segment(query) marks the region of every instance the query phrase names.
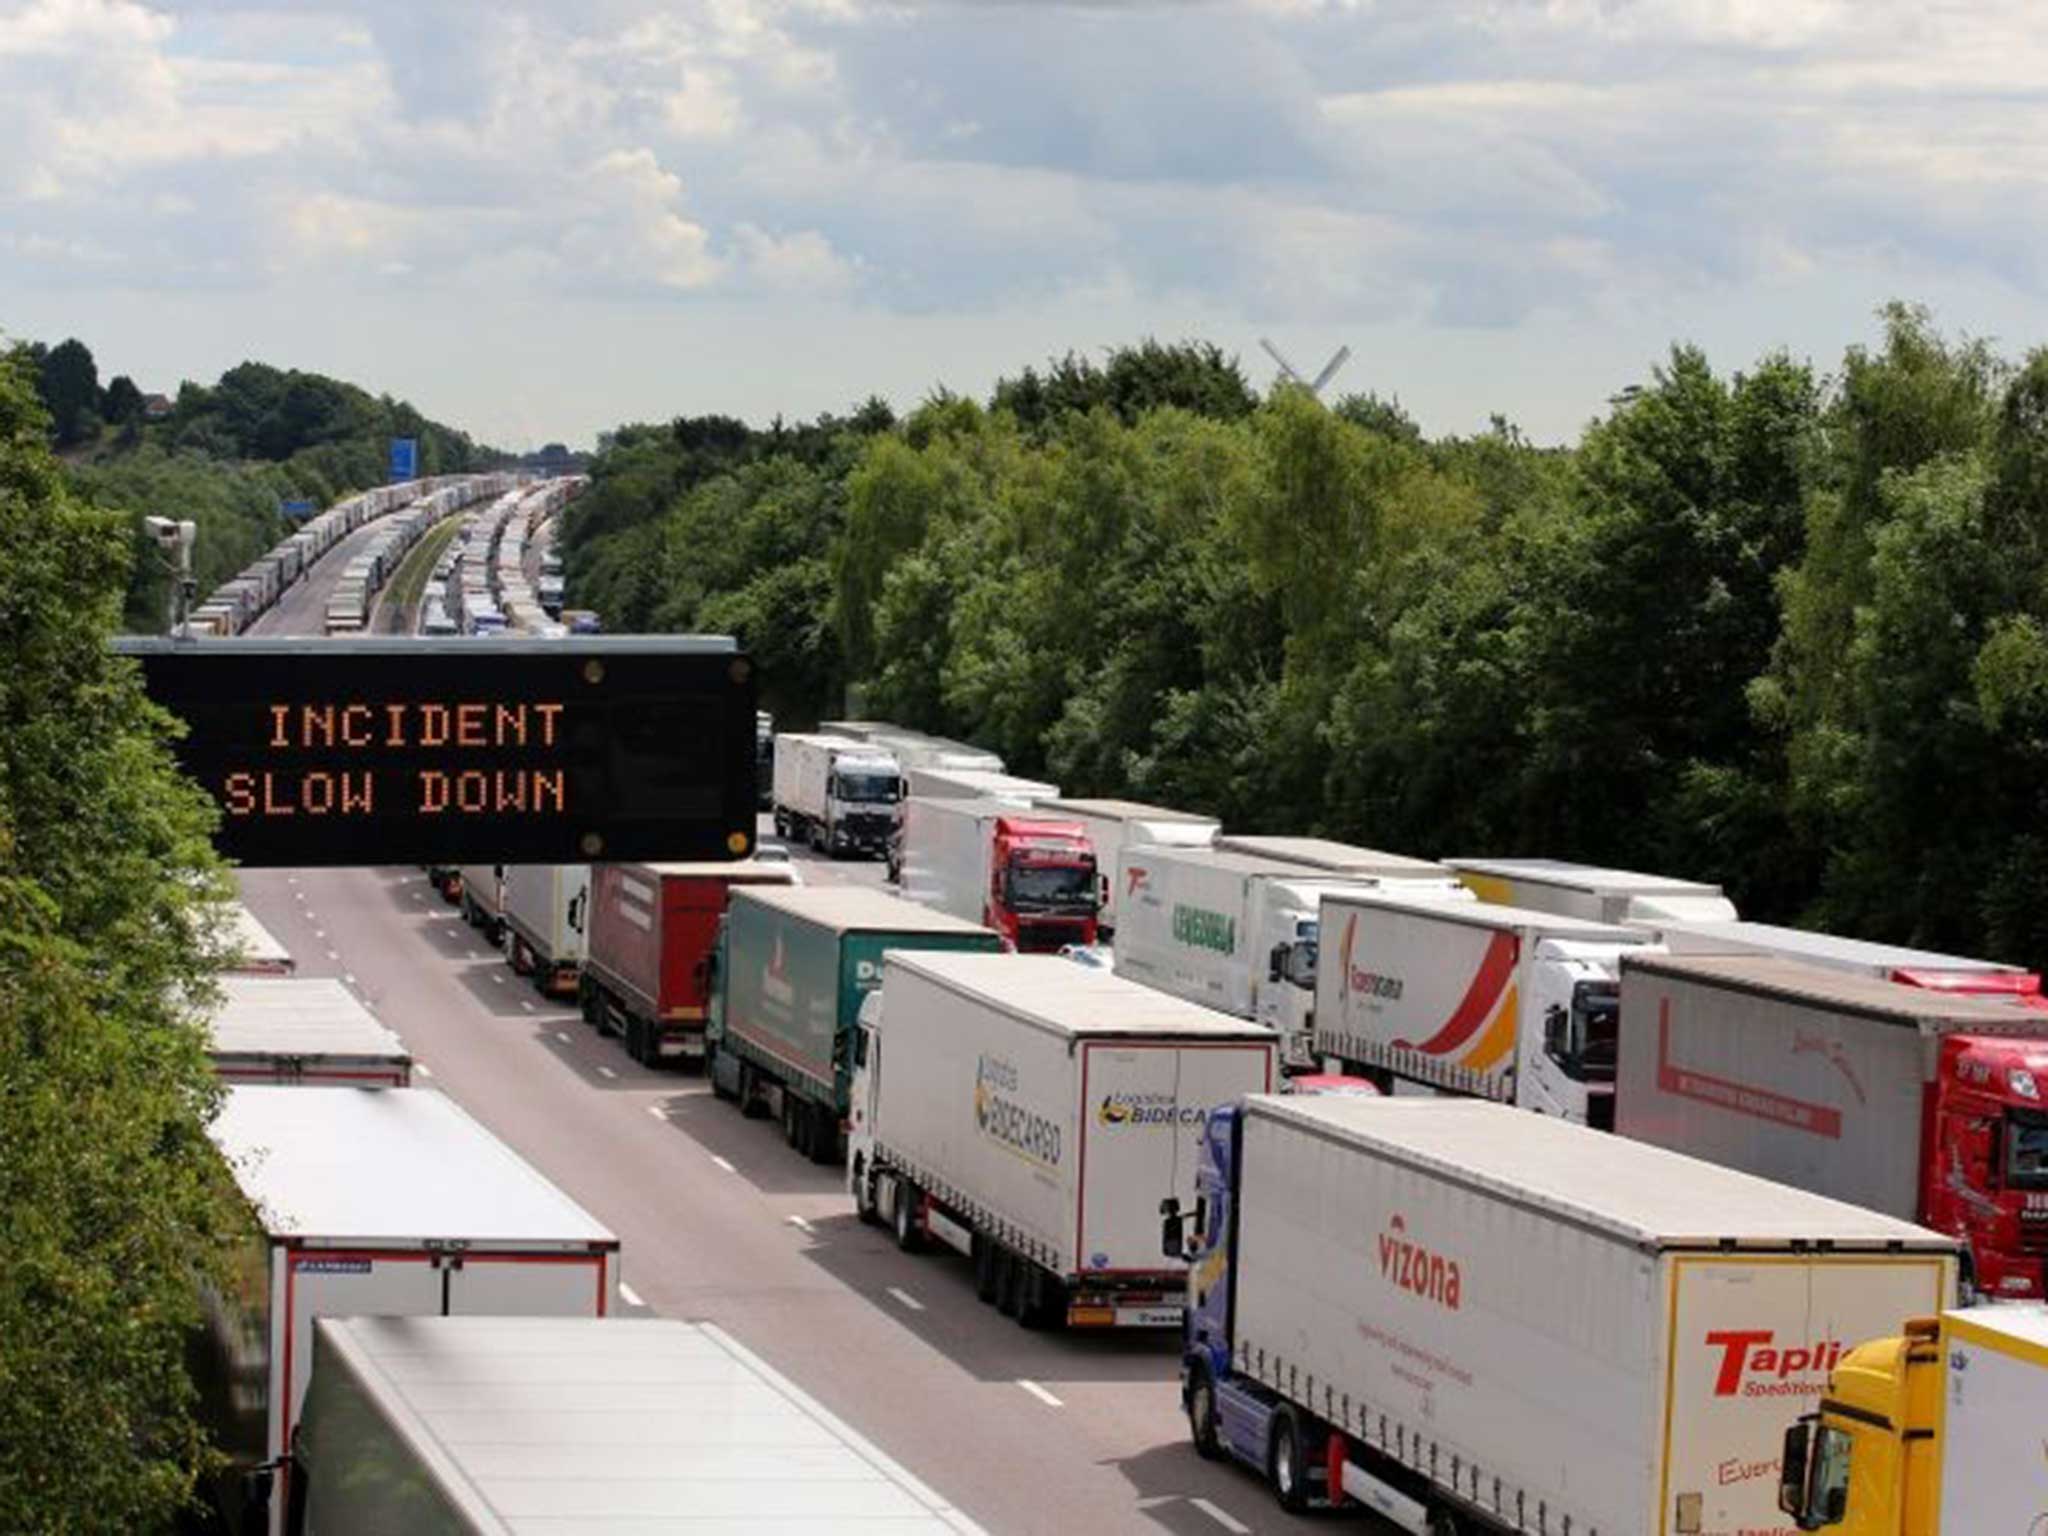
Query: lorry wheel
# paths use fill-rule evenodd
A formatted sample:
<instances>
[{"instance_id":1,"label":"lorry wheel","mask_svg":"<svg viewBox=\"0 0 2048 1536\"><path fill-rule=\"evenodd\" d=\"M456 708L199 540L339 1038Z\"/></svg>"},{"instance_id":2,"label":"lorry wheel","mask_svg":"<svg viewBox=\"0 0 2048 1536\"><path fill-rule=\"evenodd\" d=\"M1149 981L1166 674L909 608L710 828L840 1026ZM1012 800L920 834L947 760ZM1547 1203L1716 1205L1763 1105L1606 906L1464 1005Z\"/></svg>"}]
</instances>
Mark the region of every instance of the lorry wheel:
<instances>
[{"instance_id":1,"label":"lorry wheel","mask_svg":"<svg viewBox=\"0 0 2048 1536\"><path fill-rule=\"evenodd\" d=\"M625 1030L624 1041L629 1058L642 1065L647 1065L649 1053L647 1039L648 1032L645 1021L636 1016L628 1015Z\"/></svg>"},{"instance_id":2,"label":"lorry wheel","mask_svg":"<svg viewBox=\"0 0 2048 1536\"><path fill-rule=\"evenodd\" d=\"M725 1073L721 1070L715 1046L707 1046L702 1062L702 1071L709 1081L714 1097L729 1103L737 1102L737 1093L728 1083Z\"/></svg>"},{"instance_id":3,"label":"lorry wheel","mask_svg":"<svg viewBox=\"0 0 2048 1536\"><path fill-rule=\"evenodd\" d=\"M579 1001L581 1017L586 1024L593 1026L597 1023L602 1005L601 996L594 985L585 979L579 986Z\"/></svg>"},{"instance_id":4,"label":"lorry wheel","mask_svg":"<svg viewBox=\"0 0 2048 1536\"><path fill-rule=\"evenodd\" d=\"M781 1096L780 1109L780 1121L786 1144L801 1153L805 1150L802 1144L802 1129L798 1111L799 1107L793 1096L785 1088Z\"/></svg>"},{"instance_id":5,"label":"lorry wheel","mask_svg":"<svg viewBox=\"0 0 2048 1536\"><path fill-rule=\"evenodd\" d=\"M898 1247L905 1252L916 1252L920 1245L920 1234L916 1219L916 1209L921 1197L916 1188L906 1181L898 1180L896 1184L892 1227Z\"/></svg>"},{"instance_id":6,"label":"lorry wheel","mask_svg":"<svg viewBox=\"0 0 2048 1536\"><path fill-rule=\"evenodd\" d=\"M762 1100L757 1075L751 1063L743 1061L739 1064L737 1098L743 1116L752 1119L763 1118L767 1112Z\"/></svg>"},{"instance_id":7,"label":"lorry wheel","mask_svg":"<svg viewBox=\"0 0 2048 1536\"><path fill-rule=\"evenodd\" d=\"M1428 1536L1462 1536L1462 1527L1456 1515L1449 1511L1441 1508L1431 1512L1428 1518L1427 1528Z\"/></svg>"},{"instance_id":8,"label":"lorry wheel","mask_svg":"<svg viewBox=\"0 0 2048 1536\"><path fill-rule=\"evenodd\" d=\"M807 1116L809 1127L808 1154L813 1162L823 1165L830 1165L839 1161L838 1124L829 1107L822 1105L808 1106Z\"/></svg>"},{"instance_id":9,"label":"lorry wheel","mask_svg":"<svg viewBox=\"0 0 2048 1536\"><path fill-rule=\"evenodd\" d=\"M997 1258L997 1306L1002 1315L1015 1319L1020 1318L1024 1302L1025 1277L1022 1260L1011 1250L1005 1248L999 1251Z\"/></svg>"},{"instance_id":10,"label":"lorry wheel","mask_svg":"<svg viewBox=\"0 0 2048 1536\"><path fill-rule=\"evenodd\" d=\"M993 1304L997 1297L997 1267L998 1245L986 1235L975 1234L973 1258L976 1296L983 1304Z\"/></svg>"},{"instance_id":11,"label":"lorry wheel","mask_svg":"<svg viewBox=\"0 0 2048 1536\"><path fill-rule=\"evenodd\" d=\"M1276 1498L1283 1509L1291 1513L1301 1513L1309 1507L1300 1428L1295 1412L1283 1407L1275 1416L1269 1455L1269 1475Z\"/></svg>"},{"instance_id":12,"label":"lorry wheel","mask_svg":"<svg viewBox=\"0 0 2048 1536\"><path fill-rule=\"evenodd\" d=\"M878 1218L868 1169L863 1159L856 1158L853 1165L850 1183L857 1219L864 1224L874 1225Z\"/></svg>"},{"instance_id":13,"label":"lorry wheel","mask_svg":"<svg viewBox=\"0 0 2048 1536\"><path fill-rule=\"evenodd\" d=\"M1217 1414L1214 1387L1209 1371L1198 1365L1192 1372L1186 1405L1193 1447L1203 1459L1218 1460L1221 1455L1217 1426Z\"/></svg>"}]
</instances>

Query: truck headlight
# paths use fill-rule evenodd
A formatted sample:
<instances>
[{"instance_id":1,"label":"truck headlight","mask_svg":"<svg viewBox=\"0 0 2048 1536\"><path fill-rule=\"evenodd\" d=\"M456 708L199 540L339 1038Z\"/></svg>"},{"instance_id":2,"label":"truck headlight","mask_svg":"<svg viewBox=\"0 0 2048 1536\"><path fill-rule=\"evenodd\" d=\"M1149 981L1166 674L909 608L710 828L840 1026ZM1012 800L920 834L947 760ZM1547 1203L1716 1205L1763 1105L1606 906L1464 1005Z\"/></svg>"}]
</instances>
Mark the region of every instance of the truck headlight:
<instances>
[{"instance_id":1,"label":"truck headlight","mask_svg":"<svg viewBox=\"0 0 2048 1536\"><path fill-rule=\"evenodd\" d=\"M2030 1069L2016 1067L2009 1070L2008 1080L2011 1091L2019 1097L2038 1102L2041 1096L2037 1080Z\"/></svg>"}]
</instances>

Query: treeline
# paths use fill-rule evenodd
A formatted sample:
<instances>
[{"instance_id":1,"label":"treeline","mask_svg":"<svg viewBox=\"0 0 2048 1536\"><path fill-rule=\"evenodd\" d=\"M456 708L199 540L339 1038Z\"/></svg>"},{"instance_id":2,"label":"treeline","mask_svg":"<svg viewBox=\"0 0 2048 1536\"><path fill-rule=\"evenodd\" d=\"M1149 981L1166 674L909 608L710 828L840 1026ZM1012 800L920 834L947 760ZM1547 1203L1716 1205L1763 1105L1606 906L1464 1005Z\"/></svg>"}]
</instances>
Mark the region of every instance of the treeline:
<instances>
[{"instance_id":1,"label":"treeline","mask_svg":"<svg viewBox=\"0 0 2048 1536\"><path fill-rule=\"evenodd\" d=\"M211 387L186 380L173 396L149 396L128 376L118 375L101 384L95 357L82 342L72 338L52 347L27 342L16 349L17 362L33 382L69 484L84 501L130 513L137 549L124 616L131 627L153 629L165 624L166 571L141 532L141 518L151 513L199 523L194 566L201 594L238 572L289 530L280 503L303 500L321 507L386 479L391 438L417 438L421 474L430 475L493 467L505 457L459 431L428 419L410 405L328 377L249 362L230 369Z\"/></svg>"},{"instance_id":2,"label":"treeline","mask_svg":"<svg viewBox=\"0 0 2048 1536\"><path fill-rule=\"evenodd\" d=\"M1212 812L1240 827L1325 833L1421 854L1520 853L1610 862L1723 881L1752 915L2048 964L2048 352L2013 362L1901 305L1830 373L1779 354L1726 377L1684 346L1562 451L1532 446L1505 422L1473 438L1426 439L1393 403L1363 396L1328 410L1294 388L1258 401L1233 362L1207 347L1147 347L1003 381L987 406L942 395L898 423L879 410L766 433L702 420L624 430L600 456L569 528L572 594L621 628L733 630L760 656L772 705L798 721L846 706L976 740L1077 793L1122 793Z\"/></svg>"}]
</instances>

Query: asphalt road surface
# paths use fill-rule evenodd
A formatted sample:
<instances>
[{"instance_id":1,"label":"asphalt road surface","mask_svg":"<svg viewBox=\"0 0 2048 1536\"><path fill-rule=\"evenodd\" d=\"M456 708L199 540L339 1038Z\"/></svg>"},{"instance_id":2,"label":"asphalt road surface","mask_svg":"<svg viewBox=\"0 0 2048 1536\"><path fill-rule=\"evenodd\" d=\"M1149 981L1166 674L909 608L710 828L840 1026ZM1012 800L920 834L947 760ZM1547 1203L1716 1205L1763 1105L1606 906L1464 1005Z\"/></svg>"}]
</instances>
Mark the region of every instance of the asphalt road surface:
<instances>
[{"instance_id":1,"label":"asphalt road surface","mask_svg":"<svg viewBox=\"0 0 2048 1536\"><path fill-rule=\"evenodd\" d=\"M644 1069L567 1007L539 996L410 867L243 872L243 899L296 956L300 975L341 977L412 1049L423 1084L448 1093L620 1235L628 1299L666 1316L717 1321L994 1533L1172 1532L1200 1536L1292 1527L1250 1474L1199 1460L1189 1446L1175 1384L1176 1337L1166 1333L1030 1333L975 1300L969 1265L953 1255L903 1255L883 1232L857 1223L840 1172L799 1159L768 1120L745 1120L698 1077ZM267 633L318 633L325 591L346 561L350 540L295 592ZM806 881L882 885L881 865L828 862L797 851Z\"/></svg>"}]
</instances>

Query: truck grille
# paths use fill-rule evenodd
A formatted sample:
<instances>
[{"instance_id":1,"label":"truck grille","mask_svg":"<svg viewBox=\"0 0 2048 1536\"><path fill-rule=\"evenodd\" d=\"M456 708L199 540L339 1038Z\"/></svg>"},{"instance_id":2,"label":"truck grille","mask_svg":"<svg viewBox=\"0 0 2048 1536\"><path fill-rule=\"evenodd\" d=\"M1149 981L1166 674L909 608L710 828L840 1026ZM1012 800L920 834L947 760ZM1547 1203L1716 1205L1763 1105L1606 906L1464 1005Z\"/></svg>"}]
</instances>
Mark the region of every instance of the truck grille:
<instances>
[{"instance_id":1,"label":"truck grille","mask_svg":"<svg viewBox=\"0 0 2048 1536\"><path fill-rule=\"evenodd\" d=\"M1032 953L1056 953L1063 944L1078 942L1080 935L1079 925L1056 922L1038 922L1020 921L1018 925L1017 947L1020 951Z\"/></svg>"},{"instance_id":2,"label":"truck grille","mask_svg":"<svg viewBox=\"0 0 2048 1536\"><path fill-rule=\"evenodd\" d=\"M2020 1226L2020 1246L2022 1251L2029 1254L2048 1255L2048 1219L2023 1219Z\"/></svg>"}]
</instances>

